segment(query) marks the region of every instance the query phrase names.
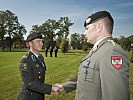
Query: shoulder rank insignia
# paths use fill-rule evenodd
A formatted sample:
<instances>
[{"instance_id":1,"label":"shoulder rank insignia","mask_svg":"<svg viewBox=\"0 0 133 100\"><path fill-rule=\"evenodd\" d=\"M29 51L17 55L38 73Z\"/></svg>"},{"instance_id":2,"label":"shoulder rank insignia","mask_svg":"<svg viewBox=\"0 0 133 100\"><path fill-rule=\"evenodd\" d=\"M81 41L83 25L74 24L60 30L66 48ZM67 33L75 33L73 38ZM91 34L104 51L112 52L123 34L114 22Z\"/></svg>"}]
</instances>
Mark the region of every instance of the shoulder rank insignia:
<instances>
[{"instance_id":1,"label":"shoulder rank insignia","mask_svg":"<svg viewBox=\"0 0 133 100\"><path fill-rule=\"evenodd\" d=\"M27 58L27 56L23 56L22 58Z\"/></svg>"},{"instance_id":2,"label":"shoulder rank insignia","mask_svg":"<svg viewBox=\"0 0 133 100\"><path fill-rule=\"evenodd\" d=\"M36 61L36 57L33 55L31 55L32 60L35 61Z\"/></svg>"},{"instance_id":3,"label":"shoulder rank insignia","mask_svg":"<svg viewBox=\"0 0 133 100\"><path fill-rule=\"evenodd\" d=\"M21 66L23 70L26 70L27 68L27 63L22 63Z\"/></svg>"},{"instance_id":4,"label":"shoulder rank insignia","mask_svg":"<svg viewBox=\"0 0 133 100\"><path fill-rule=\"evenodd\" d=\"M113 66L117 69L121 68L123 61L122 56L112 56L111 60L112 58L111 62Z\"/></svg>"},{"instance_id":5,"label":"shoulder rank insignia","mask_svg":"<svg viewBox=\"0 0 133 100\"><path fill-rule=\"evenodd\" d=\"M23 56L21 59L21 60L27 58L27 56Z\"/></svg>"},{"instance_id":6,"label":"shoulder rank insignia","mask_svg":"<svg viewBox=\"0 0 133 100\"><path fill-rule=\"evenodd\" d=\"M108 40L108 42L110 42L114 47L116 45L114 41L112 40Z\"/></svg>"},{"instance_id":7,"label":"shoulder rank insignia","mask_svg":"<svg viewBox=\"0 0 133 100\"><path fill-rule=\"evenodd\" d=\"M94 49L93 47L93 52L96 52L99 46L98 44Z\"/></svg>"}]
</instances>

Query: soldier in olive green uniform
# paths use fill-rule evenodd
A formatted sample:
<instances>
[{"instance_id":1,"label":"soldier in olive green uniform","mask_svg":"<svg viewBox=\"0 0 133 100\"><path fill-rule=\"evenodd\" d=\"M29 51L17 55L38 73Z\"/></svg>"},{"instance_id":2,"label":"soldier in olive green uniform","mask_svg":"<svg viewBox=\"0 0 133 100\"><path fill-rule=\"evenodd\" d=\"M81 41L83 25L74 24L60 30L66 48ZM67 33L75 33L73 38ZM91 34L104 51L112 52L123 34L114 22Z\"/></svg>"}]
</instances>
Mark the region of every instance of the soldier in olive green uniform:
<instances>
[{"instance_id":1,"label":"soldier in olive green uniform","mask_svg":"<svg viewBox=\"0 0 133 100\"><path fill-rule=\"evenodd\" d=\"M76 94L75 99L78 100L130 100L129 87L129 60L127 55L124 51L118 44L113 41L111 35L112 37L113 22L114 24L113 19L109 13L105 11L101 11L96 13L89 16L85 22L85 27L86 29L85 34L87 38L88 42L89 42L95 45L94 46L88 55L81 61L78 73L78 77L73 80L67 82L62 85L57 85L62 89L63 89L68 93L76 89Z\"/></svg>"},{"instance_id":2,"label":"soldier in olive green uniform","mask_svg":"<svg viewBox=\"0 0 133 100\"><path fill-rule=\"evenodd\" d=\"M44 83L45 77L46 67L43 56L37 52L40 51L41 51L43 43L42 42L42 35L38 33L33 33L28 36L26 41L28 41L26 42L30 44L29 45L30 49L27 54L23 57L22 58L20 62L20 66L19 68L21 73L22 81L22 87L18 97L18 100L43 100L45 99L45 95L43 94L51 94L52 89L52 85L49 85Z\"/></svg>"}]
</instances>

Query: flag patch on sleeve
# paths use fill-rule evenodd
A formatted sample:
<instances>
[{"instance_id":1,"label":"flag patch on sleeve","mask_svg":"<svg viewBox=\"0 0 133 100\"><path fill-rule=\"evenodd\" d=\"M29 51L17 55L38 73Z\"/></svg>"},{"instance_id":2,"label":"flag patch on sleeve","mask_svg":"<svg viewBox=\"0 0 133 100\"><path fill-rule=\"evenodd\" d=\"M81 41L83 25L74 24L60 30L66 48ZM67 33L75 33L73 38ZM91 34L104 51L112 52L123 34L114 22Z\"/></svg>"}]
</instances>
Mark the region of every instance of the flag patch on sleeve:
<instances>
[{"instance_id":1,"label":"flag patch on sleeve","mask_svg":"<svg viewBox=\"0 0 133 100\"><path fill-rule=\"evenodd\" d=\"M123 61L122 56L112 56L111 58L111 62L113 66L117 69L121 68L121 67L123 63Z\"/></svg>"}]
</instances>

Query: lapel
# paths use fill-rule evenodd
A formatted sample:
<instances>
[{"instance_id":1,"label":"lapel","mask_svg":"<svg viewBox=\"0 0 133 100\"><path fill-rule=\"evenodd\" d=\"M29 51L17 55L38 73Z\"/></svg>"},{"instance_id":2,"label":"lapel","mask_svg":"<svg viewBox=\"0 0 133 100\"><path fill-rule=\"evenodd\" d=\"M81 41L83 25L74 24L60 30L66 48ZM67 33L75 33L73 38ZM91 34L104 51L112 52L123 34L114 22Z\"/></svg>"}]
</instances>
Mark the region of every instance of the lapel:
<instances>
[{"instance_id":1,"label":"lapel","mask_svg":"<svg viewBox=\"0 0 133 100\"><path fill-rule=\"evenodd\" d=\"M89 53L81 62L81 63L90 57L91 57L91 56L93 53L93 49L91 49Z\"/></svg>"}]
</instances>

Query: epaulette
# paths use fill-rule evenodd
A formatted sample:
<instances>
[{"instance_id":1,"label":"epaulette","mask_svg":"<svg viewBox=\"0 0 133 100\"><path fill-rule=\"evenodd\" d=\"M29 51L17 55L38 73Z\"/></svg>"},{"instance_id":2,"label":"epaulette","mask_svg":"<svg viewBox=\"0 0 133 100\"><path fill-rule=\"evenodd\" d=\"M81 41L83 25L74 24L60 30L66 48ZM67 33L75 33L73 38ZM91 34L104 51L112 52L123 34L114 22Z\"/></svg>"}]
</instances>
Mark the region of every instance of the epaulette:
<instances>
[{"instance_id":1,"label":"epaulette","mask_svg":"<svg viewBox=\"0 0 133 100\"><path fill-rule=\"evenodd\" d=\"M22 57L22 59L25 58L27 58L27 55L26 55Z\"/></svg>"},{"instance_id":2,"label":"epaulette","mask_svg":"<svg viewBox=\"0 0 133 100\"><path fill-rule=\"evenodd\" d=\"M22 57L21 60L26 59L28 58L29 54L28 52L27 54Z\"/></svg>"},{"instance_id":3,"label":"epaulette","mask_svg":"<svg viewBox=\"0 0 133 100\"><path fill-rule=\"evenodd\" d=\"M21 61L27 58L27 56L23 56L21 59Z\"/></svg>"},{"instance_id":4,"label":"epaulette","mask_svg":"<svg viewBox=\"0 0 133 100\"><path fill-rule=\"evenodd\" d=\"M108 42L109 42L114 46L117 44L112 40L108 40Z\"/></svg>"}]
</instances>

